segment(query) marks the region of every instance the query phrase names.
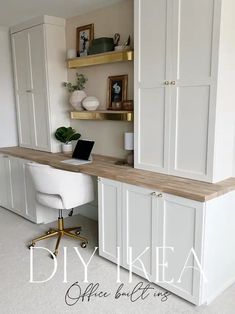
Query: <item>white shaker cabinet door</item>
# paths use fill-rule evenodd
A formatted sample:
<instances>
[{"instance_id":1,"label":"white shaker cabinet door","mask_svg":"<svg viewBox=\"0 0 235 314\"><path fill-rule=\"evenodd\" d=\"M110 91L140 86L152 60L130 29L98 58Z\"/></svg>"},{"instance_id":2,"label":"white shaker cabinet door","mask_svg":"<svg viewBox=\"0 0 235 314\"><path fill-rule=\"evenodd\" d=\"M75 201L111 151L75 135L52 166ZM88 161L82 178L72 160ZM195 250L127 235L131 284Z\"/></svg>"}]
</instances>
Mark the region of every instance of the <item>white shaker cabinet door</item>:
<instances>
[{"instance_id":1,"label":"white shaker cabinet door","mask_svg":"<svg viewBox=\"0 0 235 314\"><path fill-rule=\"evenodd\" d=\"M132 272L136 273L141 276L150 280L152 280L153 254L153 238L152 233L155 228L155 222L154 217L157 209L155 199L152 194L153 192L147 189L127 184L123 184L123 203L122 207L123 247L123 266L129 270L130 268L130 264L132 264Z\"/></svg>"},{"instance_id":2,"label":"white shaker cabinet door","mask_svg":"<svg viewBox=\"0 0 235 314\"><path fill-rule=\"evenodd\" d=\"M199 293L202 282L202 275L199 269L203 266L202 260L203 258L202 253L204 214L204 203L201 203L172 195L164 194L158 203L158 216L157 223L158 237L156 246L165 247L165 249L160 249L154 252L155 265L167 264L167 267L158 266L154 268L154 276L153 281L168 290L196 304L200 303L200 295Z\"/></svg>"},{"instance_id":3,"label":"white shaker cabinet door","mask_svg":"<svg viewBox=\"0 0 235 314\"><path fill-rule=\"evenodd\" d=\"M0 155L0 206L1 206L8 209L12 209L12 194L11 187L10 168L10 161L8 156L6 155Z\"/></svg>"},{"instance_id":4,"label":"white shaker cabinet door","mask_svg":"<svg viewBox=\"0 0 235 314\"><path fill-rule=\"evenodd\" d=\"M100 178L98 180L98 206L99 228L99 255L100 255L115 263L119 262L118 261L118 246L121 253L121 209L122 201L121 186L122 186L121 182Z\"/></svg>"},{"instance_id":5,"label":"white shaker cabinet door","mask_svg":"<svg viewBox=\"0 0 235 314\"><path fill-rule=\"evenodd\" d=\"M17 109L18 126L19 134L19 142L20 146L30 148L34 146L35 139L33 118L34 114L32 103L33 103L32 92L32 86L30 62L30 56L29 35L27 30L25 30L12 35L13 60L14 62L15 84L16 101Z\"/></svg>"},{"instance_id":6,"label":"white shaker cabinet door","mask_svg":"<svg viewBox=\"0 0 235 314\"><path fill-rule=\"evenodd\" d=\"M30 60L31 64L32 87L32 91L33 103L32 103L34 115L34 132L35 136L34 143L36 149L41 150L50 151L50 141L49 118L48 102L47 91L47 86L45 46L45 42L44 25L40 25L29 29Z\"/></svg>"},{"instance_id":7,"label":"white shaker cabinet door","mask_svg":"<svg viewBox=\"0 0 235 314\"><path fill-rule=\"evenodd\" d=\"M167 172L168 144L168 140L167 119L169 107L169 88L167 79L170 69L168 63L170 57L168 53L168 42L169 28L168 21L170 19L167 1L163 0L137 0L135 3L135 167L138 168L162 172Z\"/></svg>"},{"instance_id":8,"label":"white shaker cabinet door","mask_svg":"<svg viewBox=\"0 0 235 314\"><path fill-rule=\"evenodd\" d=\"M173 6L173 24L172 41L173 45L172 62L172 76L173 84L171 88L172 96L171 121L170 162L170 174L177 175L200 180L211 181L212 172L212 165L213 155L212 140L214 127L213 123L214 119L215 97L216 71L215 60L217 56L217 38L214 30L216 19L217 18L215 0L176 0L172 2Z\"/></svg>"},{"instance_id":9,"label":"white shaker cabinet door","mask_svg":"<svg viewBox=\"0 0 235 314\"><path fill-rule=\"evenodd\" d=\"M11 177L12 200L12 210L17 213L23 216L27 216L26 197L25 175L24 160L20 159L21 158L10 157Z\"/></svg>"}]
</instances>

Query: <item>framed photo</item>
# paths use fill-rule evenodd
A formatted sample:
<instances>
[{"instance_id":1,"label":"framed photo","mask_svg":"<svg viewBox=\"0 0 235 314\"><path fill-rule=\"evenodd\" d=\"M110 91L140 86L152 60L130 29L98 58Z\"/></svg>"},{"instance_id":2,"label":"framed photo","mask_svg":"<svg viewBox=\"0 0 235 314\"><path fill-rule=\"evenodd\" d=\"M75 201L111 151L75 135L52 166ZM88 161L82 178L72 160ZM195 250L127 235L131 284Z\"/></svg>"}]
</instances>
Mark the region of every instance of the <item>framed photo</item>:
<instances>
[{"instance_id":1,"label":"framed photo","mask_svg":"<svg viewBox=\"0 0 235 314\"><path fill-rule=\"evenodd\" d=\"M77 55L80 56L87 56L88 54L88 50L91 44L91 42L94 38L94 24L91 24L83 26L77 28Z\"/></svg>"},{"instance_id":2,"label":"framed photo","mask_svg":"<svg viewBox=\"0 0 235 314\"><path fill-rule=\"evenodd\" d=\"M122 102L122 101L127 99L128 78L128 75L122 75L120 76L112 76L108 77L108 109L112 109L112 102Z\"/></svg>"}]
</instances>

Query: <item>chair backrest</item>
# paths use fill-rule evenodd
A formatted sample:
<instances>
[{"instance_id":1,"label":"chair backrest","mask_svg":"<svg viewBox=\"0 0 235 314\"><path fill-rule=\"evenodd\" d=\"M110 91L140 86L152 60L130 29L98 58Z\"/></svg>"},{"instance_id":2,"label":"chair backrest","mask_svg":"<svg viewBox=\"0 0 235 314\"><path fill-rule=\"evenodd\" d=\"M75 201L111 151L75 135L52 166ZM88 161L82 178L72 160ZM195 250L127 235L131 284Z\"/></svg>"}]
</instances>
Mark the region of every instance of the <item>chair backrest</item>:
<instances>
[{"instance_id":1,"label":"chair backrest","mask_svg":"<svg viewBox=\"0 0 235 314\"><path fill-rule=\"evenodd\" d=\"M92 178L88 175L77 172L66 171L54 168L50 166L36 163L27 163L26 167L29 171L32 177L35 187L36 191L42 193L50 195L59 195L61 198L65 208L69 209L86 203L92 201L94 198L94 190Z\"/></svg>"}]
</instances>

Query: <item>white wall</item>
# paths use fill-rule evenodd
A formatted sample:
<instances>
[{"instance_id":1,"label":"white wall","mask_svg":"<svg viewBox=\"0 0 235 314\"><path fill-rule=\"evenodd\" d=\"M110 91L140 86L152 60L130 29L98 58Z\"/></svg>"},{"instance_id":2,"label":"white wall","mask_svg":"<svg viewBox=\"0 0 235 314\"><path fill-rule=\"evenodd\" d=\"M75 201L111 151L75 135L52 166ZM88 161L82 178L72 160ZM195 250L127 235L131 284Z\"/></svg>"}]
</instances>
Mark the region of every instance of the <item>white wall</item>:
<instances>
[{"instance_id":1,"label":"white wall","mask_svg":"<svg viewBox=\"0 0 235 314\"><path fill-rule=\"evenodd\" d=\"M0 147L13 146L18 145L17 133L16 118L15 103L14 96L13 81L12 66L10 45L9 32L6 28L0 26L0 125L1 129L0 134Z\"/></svg>"},{"instance_id":2,"label":"white wall","mask_svg":"<svg viewBox=\"0 0 235 314\"><path fill-rule=\"evenodd\" d=\"M67 48L76 48L76 28L83 25L94 23L94 34L95 38L104 37L113 37L115 33L120 33L121 36L120 43L125 42L130 34L133 47L134 18L133 17L133 0L125 0L117 4L107 7L79 16L71 18L66 21L66 34ZM76 130L80 132L83 138L87 138L95 140L94 153L116 157L120 158L125 157L127 153L124 149L123 137L125 132L133 130L133 124L128 122L108 121L80 121L73 120L72 125ZM68 77L69 81L73 81L75 77L76 72L85 74L88 78L85 91L90 96L95 96L100 100L102 109L107 108L107 82L108 76L128 74L128 98L133 100L133 62L120 62L83 68L76 70L69 70Z\"/></svg>"}]
</instances>

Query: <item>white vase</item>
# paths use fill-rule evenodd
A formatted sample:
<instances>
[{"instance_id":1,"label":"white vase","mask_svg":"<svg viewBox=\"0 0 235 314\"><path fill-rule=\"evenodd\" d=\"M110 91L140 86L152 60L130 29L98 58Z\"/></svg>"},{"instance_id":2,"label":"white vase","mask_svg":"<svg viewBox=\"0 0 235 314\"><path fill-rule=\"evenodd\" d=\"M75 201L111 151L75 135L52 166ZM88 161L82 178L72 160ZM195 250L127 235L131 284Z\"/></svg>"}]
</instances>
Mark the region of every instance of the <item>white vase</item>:
<instances>
[{"instance_id":1,"label":"white vase","mask_svg":"<svg viewBox=\"0 0 235 314\"><path fill-rule=\"evenodd\" d=\"M82 111L83 109L82 104L82 100L86 98L87 97L86 93L82 90L77 90L73 91L70 97L69 101L73 108L77 111Z\"/></svg>"},{"instance_id":2,"label":"white vase","mask_svg":"<svg viewBox=\"0 0 235 314\"><path fill-rule=\"evenodd\" d=\"M72 144L73 143L69 142L67 143L62 143L62 151L64 154L68 154L72 152L73 149Z\"/></svg>"},{"instance_id":3,"label":"white vase","mask_svg":"<svg viewBox=\"0 0 235 314\"><path fill-rule=\"evenodd\" d=\"M99 105L99 101L96 97L92 96L88 96L90 97L86 97L82 102L83 107L87 110L89 111L93 111L97 109Z\"/></svg>"}]
</instances>

